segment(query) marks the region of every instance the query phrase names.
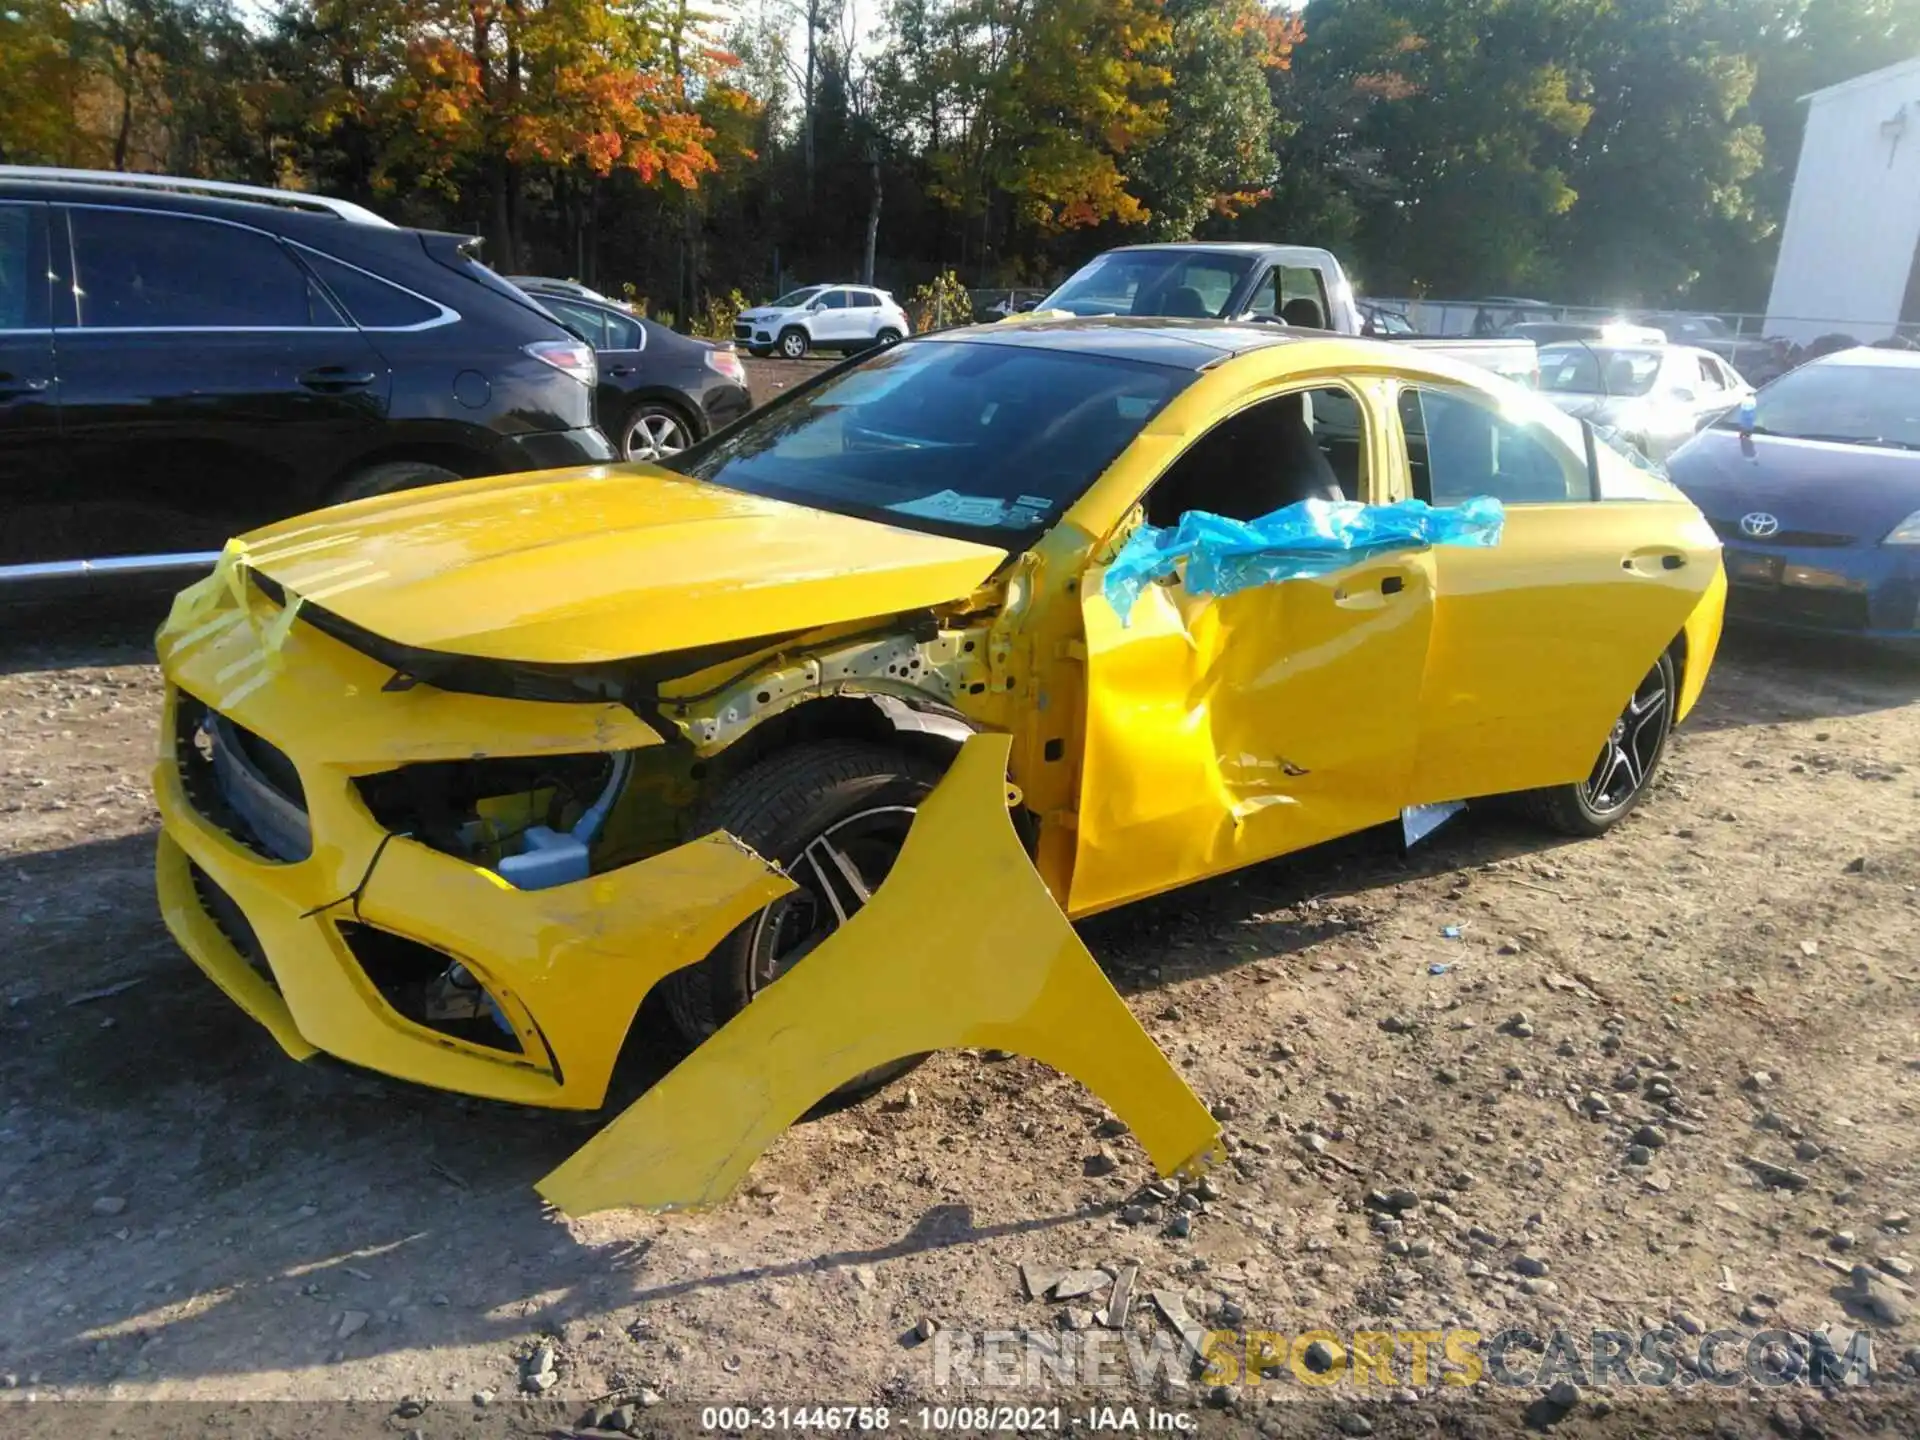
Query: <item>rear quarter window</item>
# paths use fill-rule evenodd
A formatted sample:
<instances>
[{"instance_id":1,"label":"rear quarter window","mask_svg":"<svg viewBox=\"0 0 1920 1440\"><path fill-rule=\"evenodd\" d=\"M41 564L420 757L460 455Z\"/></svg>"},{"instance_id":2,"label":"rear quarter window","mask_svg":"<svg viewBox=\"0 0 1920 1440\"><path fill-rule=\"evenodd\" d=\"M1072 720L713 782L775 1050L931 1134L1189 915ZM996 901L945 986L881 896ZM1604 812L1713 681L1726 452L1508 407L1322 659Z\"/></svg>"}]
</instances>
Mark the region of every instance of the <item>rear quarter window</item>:
<instances>
[{"instance_id":1,"label":"rear quarter window","mask_svg":"<svg viewBox=\"0 0 1920 1440\"><path fill-rule=\"evenodd\" d=\"M364 271L316 251L301 247L301 256L358 326L371 329L408 329L429 324L443 315L441 307Z\"/></svg>"}]
</instances>

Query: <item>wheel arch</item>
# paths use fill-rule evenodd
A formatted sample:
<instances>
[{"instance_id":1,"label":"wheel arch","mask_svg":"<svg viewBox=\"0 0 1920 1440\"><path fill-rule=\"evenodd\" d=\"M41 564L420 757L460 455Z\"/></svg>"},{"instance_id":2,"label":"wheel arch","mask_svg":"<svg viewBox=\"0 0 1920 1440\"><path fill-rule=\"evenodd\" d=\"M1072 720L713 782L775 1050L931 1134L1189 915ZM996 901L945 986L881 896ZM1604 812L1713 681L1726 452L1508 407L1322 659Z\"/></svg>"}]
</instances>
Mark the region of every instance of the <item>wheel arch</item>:
<instances>
[{"instance_id":1,"label":"wheel arch","mask_svg":"<svg viewBox=\"0 0 1920 1440\"><path fill-rule=\"evenodd\" d=\"M706 761L701 779L703 792L719 788L736 775L769 756L798 745L833 739L867 741L927 755L946 763L979 727L931 695L908 695L890 689L805 694L786 707L759 720Z\"/></svg>"},{"instance_id":2,"label":"wheel arch","mask_svg":"<svg viewBox=\"0 0 1920 1440\"><path fill-rule=\"evenodd\" d=\"M624 428L636 410L646 405L655 405L667 408L688 424L690 430L695 440L704 438L710 429L704 413L683 394L671 388L655 385L649 385L623 395L619 410L619 424Z\"/></svg>"},{"instance_id":3,"label":"wheel arch","mask_svg":"<svg viewBox=\"0 0 1920 1440\"><path fill-rule=\"evenodd\" d=\"M434 465L450 470L463 478L472 478L491 473L497 468L476 450L449 442L428 440L398 443L368 451L339 466L328 478L323 488L323 495L333 496L354 477L371 468L391 463L410 462Z\"/></svg>"}]
</instances>

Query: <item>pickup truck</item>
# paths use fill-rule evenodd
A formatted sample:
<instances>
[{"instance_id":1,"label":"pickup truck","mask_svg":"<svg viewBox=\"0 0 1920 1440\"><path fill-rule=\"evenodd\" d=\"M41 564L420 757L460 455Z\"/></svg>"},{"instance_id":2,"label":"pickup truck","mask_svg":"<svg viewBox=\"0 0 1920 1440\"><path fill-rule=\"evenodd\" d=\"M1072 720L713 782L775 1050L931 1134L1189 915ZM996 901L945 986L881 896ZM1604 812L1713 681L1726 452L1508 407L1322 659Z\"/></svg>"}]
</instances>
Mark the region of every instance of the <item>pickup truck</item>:
<instances>
[{"instance_id":1,"label":"pickup truck","mask_svg":"<svg viewBox=\"0 0 1920 1440\"><path fill-rule=\"evenodd\" d=\"M1282 324L1304 329L1374 337L1452 356L1534 388L1539 376L1536 346L1522 338L1473 340L1386 334L1365 324L1344 271L1330 251L1311 247L1232 242L1180 242L1119 247L1095 257L1044 299L1034 309L1087 316L1114 315L1225 319Z\"/></svg>"}]
</instances>

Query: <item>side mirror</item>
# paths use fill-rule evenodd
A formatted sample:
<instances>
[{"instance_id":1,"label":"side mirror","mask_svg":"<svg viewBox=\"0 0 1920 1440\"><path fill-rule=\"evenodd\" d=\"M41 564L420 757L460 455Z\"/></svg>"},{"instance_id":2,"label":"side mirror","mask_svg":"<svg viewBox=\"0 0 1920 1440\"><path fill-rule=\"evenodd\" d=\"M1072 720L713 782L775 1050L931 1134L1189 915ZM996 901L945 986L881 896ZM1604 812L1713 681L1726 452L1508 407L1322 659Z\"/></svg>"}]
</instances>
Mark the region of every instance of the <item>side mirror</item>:
<instances>
[{"instance_id":1,"label":"side mirror","mask_svg":"<svg viewBox=\"0 0 1920 1440\"><path fill-rule=\"evenodd\" d=\"M1736 420L1740 434L1744 436L1751 436L1757 424L1757 402L1754 396L1748 396L1741 401L1735 410Z\"/></svg>"},{"instance_id":2,"label":"side mirror","mask_svg":"<svg viewBox=\"0 0 1920 1440\"><path fill-rule=\"evenodd\" d=\"M1675 387L1670 393L1671 398L1677 402L1685 404L1696 403L1699 398L1695 390L1685 387Z\"/></svg>"}]
</instances>

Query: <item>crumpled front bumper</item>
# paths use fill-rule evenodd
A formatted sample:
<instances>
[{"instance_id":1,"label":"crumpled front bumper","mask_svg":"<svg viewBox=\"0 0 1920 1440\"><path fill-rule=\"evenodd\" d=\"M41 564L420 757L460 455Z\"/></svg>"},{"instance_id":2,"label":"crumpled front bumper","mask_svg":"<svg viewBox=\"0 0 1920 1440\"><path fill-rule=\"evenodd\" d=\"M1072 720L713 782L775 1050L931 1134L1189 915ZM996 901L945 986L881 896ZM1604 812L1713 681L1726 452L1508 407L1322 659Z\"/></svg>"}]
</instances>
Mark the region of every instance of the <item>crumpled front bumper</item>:
<instances>
[{"instance_id":1,"label":"crumpled front bumper","mask_svg":"<svg viewBox=\"0 0 1920 1440\"><path fill-rule=\"evenodd\" d=\"M383 829L361 802L352 779L412 762L504 755L570 754L660 744L659 736L623 707L505 700L431 690L383 691L389 671L308 626L288 629L267 684L256 630L232 610L230 623L211 634L160 639L168 687L163 747L152 780L163 823L156 878L165 922L190 957L297 1059L318 1051L407 1080L493 1099L570 1109L602 1104L615 1057L642 998L663 975L703 957L727 932L792 886L776 869L725 835L707 836L623 868L550 889L520 892L492 872ZM256 853L190 800L174 742L182 691L295 759L313 839L308 858L287 864ZM347 924L401 936L459 960L494 999L511 1025L517 1051L468 1042L406 1018L387 1002L348 942ZM271 620L271 604L255 596L259 621Z\"/></svg>"},{"instance_id":2,"label":"crumpled front bumper","mask_svg":"<svg viewBox=\"0 0 1920 1440\"><path fill-rule=\"evenodd\" d=\"M357 794L353 779L411 762L631 749L662 743L655 732L619 705L530 702L448 693L423 685L388 691L388 670L305 624L279 625L273 604L245 586L250 608L163 629L167 740L153 776L163 824L156 872L165 923L194 962L298 1060L320 1052L403 1079L493 1099L564 1108L598 1107L641 999L667 973L700 960L732 929L792 887L792 881L730 836L718 832L576 883L523 893L495 874L383 828ZM1198 1169L1212 1160L1220 1129L1086 951L1032 865L1009 817L1008 735L973 736L916 817L901 855L870 903L538 1186L571 1214L625 1205L674 1210L723 1200L774 1136L847 1079L892 1059L944 1048L988 1045L1031 1056L1083 1081L1126 1122L1161 1172ZM179 753L183 693L292 759L309 822L311 853L291 862L258 852L195 800ZM395 935L459 961L485 988L512 1029L517 1051L472 1042L409 1019L390 1004L349 941L353 927Z\"/></svg>"}]
</instances>

